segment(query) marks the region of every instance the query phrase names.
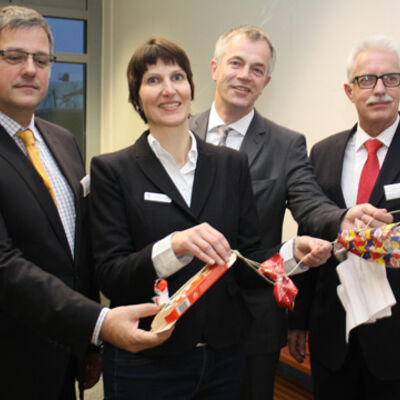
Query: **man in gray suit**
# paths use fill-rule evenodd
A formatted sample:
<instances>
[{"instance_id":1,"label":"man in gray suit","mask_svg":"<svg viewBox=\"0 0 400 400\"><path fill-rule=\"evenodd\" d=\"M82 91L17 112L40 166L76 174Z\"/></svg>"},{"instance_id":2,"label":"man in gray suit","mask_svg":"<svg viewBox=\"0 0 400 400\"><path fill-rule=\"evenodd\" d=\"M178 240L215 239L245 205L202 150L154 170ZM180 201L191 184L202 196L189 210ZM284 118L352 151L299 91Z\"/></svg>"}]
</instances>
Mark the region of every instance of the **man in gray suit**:
<instances>
[{"instance_id":1,"label":"man in gray suit","mask_svg":"<svg viewBox=\"0 0 400 400\"><path fill-rule=\"evenodd\" d=\"M229 147L246 152L248 156L253 188L256 199L260 222L263 247L271 247L281 242L283 220L286 207L291 211L296 221L310 227L310 231L315 222L324 219L326 228L330 235L337 233L342 218L342 224L351 224L355 216L366 219L368 214L373 215L377 209L364 205L352 209L346 214L325 197L315 180L311 166L307 156L306 144L304 136L279 125L261 116L254 107L256 101L270 80L276 57L276 52L270 40L263 30L250 26L242 26L222 34L216 44L215 55L211 63L212 76L216 84L215 100L210 110L194 116L190 122L190 129L200 137L213 144L223 144ZM257 291L253 290L243 293L254 318L247 342L246 374L242 395L243 399L272 399L274 376L278 364L280 349L285 345L287 337L287 325L285 309L277 307L271 286Z\"/></svg>"}]
</instances>

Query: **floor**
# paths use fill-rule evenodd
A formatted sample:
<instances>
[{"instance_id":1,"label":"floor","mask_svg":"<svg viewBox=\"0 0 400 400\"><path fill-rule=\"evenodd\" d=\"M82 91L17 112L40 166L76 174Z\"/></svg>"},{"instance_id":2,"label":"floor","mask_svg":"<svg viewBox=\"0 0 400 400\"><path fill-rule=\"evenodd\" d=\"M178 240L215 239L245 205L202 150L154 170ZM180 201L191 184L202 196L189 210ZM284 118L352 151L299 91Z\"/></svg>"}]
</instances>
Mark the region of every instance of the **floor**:
<instances>
[{"instance_id":1,"label":"floor","mask_svg":"<svg viewBox=\"0 0 400 400\"><path fill-rule=\"evenodd\" d=\"M303 386L291 380L284 375L278 372L276 377L274 395L274 400L313 400L313 396L311 390L305 386ZM85 400L103 400L103 390L102 383L100 380L92 389L85 391Z\"/></svg>"},{"instance_id":2,"label":"floor","mask_svg":"<svg viewBox=\"0 0 400 400\"><path fill-rule=\"evenodd\" d=\"M276 376L274 388L274 400L312 400L314 399L312 391L309 387L302 385L294 381L282 374L278 372Z\"/></svg>"}]
</instances>

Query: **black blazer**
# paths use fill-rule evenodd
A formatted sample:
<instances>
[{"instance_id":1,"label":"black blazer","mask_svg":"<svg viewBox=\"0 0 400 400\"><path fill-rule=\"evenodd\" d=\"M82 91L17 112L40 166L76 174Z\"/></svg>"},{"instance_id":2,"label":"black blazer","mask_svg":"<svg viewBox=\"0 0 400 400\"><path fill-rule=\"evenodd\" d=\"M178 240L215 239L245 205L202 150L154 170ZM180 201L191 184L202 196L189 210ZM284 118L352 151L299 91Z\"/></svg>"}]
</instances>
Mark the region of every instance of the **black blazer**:
<instances>
[{"instance_id":1,"label":"black blazer","mask_svg":"<svg viewBox=\"0 0 400 400\"><path fill-rule=\"evenodd\" d=\"M76 143L71 132L36 117L36 124L74 193L76 212L75 254L72 256L56 207L48 191L31 163L4 129L0 127L0 316L1 369L0 374L3 383L0 387L0 398L28 398L57 399L62 386L65 371L71 352L77 356L83 358L101 307L70 289L70 287L92 297L96 296L92 280L91 264L88 245L87 200L83 198L80 181L85 175L83 163Z\"/></svg>"},{"instance_id":2,"label":"black blazer","mask_svg":"<svg viewBox=\"0 0 400 400\"><path fill-rule=\"evenodd\" d=\"M326 265L296 278L299 288L299 294L296 302L295 311L289 325L294 328L306 329L310 330L310 348L312 358L334 371L344 363L347 350L345 339L345 312L337 296L336 290L339 280L336 271L337 262L332 258ZM373 324L363 325L357 329L359 340L363 354L371 372L380 379L400 379L398 364L400 357L400 343L398 339L400 334L400 307L398 302L392 309L392 317L379 320ZM318 182L328 197L341 207L346 206L341 188L341 178L344 154L348 140L356 131L356 125L353 129L336 134L320 142L313 147L311 154L311 160L314 167ZM399 161L400 143L400 126L396 132L382 166L377 181L371 194L370 203L377 207L393 210L400 208L400 200L386 201L383 189L384 185L400 182L400 165ZM387 267L387 276L397 301L400 301L400 271ZM315 231L310 232L318 235L318 226L315 226ZM400 219L395 214L395 220Z\"/></svg>"},{"instance_id":3,"label":"black blazer","mask_svg":"<svg viewBox=\"0 0 400 400\"><path fill-rule=\"evenodd\" d=\"M197 139L198 153L191 207L189 208L148 144L146 131L134 145L120 151L94 158L91 167L92 196L93 248L100 287L111 300L112 306L124 304L147 302L154 296L153 285L157 277L151 259L152 244L175 231L187 229L205 221L225 235L232 248L240 250L243 254L254 258L259 246L257 215L251 189L246 155L224 148L217 148ZM248 267L238 262L213 285L207 292L178 322L171 338L161 346L147 352L153 354L177 354L192 348L201 340L216 348L228 346L241 340L249 321L248 312L239 293L239 284L265 286L264 282ZM203 263L196 259L168 279L169 291L173 293L202 267ZM162 193L170 197L171 203L164 203L144 200L144 192ZM147 329L152 318L142 321L142 326Z\"/></svg>"},{"instance_id":4,"label":"black blazer","mask_svg":"<svg viewBox=\"0 0 400 400\"><path fill-rule=\"evenodd\" d=\"M266 248L276 245L281 242L282 226L286 208L290 210L296 221L313 225L314 221L319 221L324 216L327 228L334 234L337 230L340 218L343 213L326 198L317 184L307 155L306 142L304 136L279 125L263 117L256 111L242 143L240 150L247 154L248 158L253 190L255 197L260 222L262 245ZM286 310L277 305L273 294L272 287L267 287L261 290L243 291L246 301L255 319L254 325L251 330L248 342L248 351L257 354L261 352L269 353L279 351L286 342ZM202 138L205 138L208 124L209 110L193 117L190 121L190 129Z\"/></svg>"}]
</instances>

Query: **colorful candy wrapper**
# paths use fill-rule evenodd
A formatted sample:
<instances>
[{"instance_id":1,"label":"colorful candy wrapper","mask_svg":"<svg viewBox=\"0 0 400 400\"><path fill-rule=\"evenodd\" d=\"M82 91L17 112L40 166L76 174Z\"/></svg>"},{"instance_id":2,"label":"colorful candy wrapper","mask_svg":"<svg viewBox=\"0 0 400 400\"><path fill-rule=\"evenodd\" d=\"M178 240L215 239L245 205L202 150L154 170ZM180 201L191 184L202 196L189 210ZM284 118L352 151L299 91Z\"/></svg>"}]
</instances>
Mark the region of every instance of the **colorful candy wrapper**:
<instances>
[{"instance_id":1,"label":"colorful candy wrapper","mask_svg":"<svg viewBox=\"0 0 400 400\"><path fill-rule=\"evenodd\" d=\"M395 224L389 224L382 227L370 229L354 229L343 230L339 232L335 249L335 253L345 249L359 256L368 261L373 261L391 267L400 268L400 224Z\"/></svg>"},{"instance_id":2,"label":"colorful candy wrapper","mask_svg":"<svg viewBox=\"0 0 400 400\"><path fill-rule=\"evenodd\" d=\"M276 254L276 255L262 263L257 271L264 276L268 276L275 281L274 286L274 294L277 304L290 310L293 311L295 299L298 293L298 289L290 278L285 275L285 264L283 259L280 254Z\"/></svg>"},{"instance_id":3,"label":"colorful candy wrapper","mask_svg":"<svg viewBox=\"0 0 400 400\"><path fill-rule=\"evenodd\" d=\"M164 279L157 279L154 284L154 293L157 295L153 297L153 300L158 306L166 304L170 300L168 288L168 282Z\"/></svg>"}]
</instances>

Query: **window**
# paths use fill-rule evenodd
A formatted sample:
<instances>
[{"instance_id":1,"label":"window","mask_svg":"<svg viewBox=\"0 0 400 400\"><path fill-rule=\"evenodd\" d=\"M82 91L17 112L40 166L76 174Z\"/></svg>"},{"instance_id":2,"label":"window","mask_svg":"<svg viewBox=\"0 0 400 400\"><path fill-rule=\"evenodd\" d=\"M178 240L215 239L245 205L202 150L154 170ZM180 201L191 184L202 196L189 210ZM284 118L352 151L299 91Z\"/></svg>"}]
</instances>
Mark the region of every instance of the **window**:
<instances>
[{"instance_id":1,"label":"window","mask_svg":"<svg viewBox=\"0 0 400 400\"><path fill-rule=\"evenodd\" d=\"M48 92L46 97L37 110L36 115L60 125L74 133L83 155L86 151L86 63L84 58L82 63L57 62L53 64L52 69ZM71 19L46 17L46 19L53 34L54 40L54 50L56 54L63 53L68 53L77 55L86 53L86 36L85 21ZM66 54L63 58L68 59L70 55Z\"/></svg>"},{"instance_id":2,"label":"window","mask_svg":"<svg viewBox=\"0 0 400 400\"><path fill-rule=\"evenodd\" d=\"M52 67L51 75L48 92L46 97L37 110L36 115L60 125L74 133L83 155L85 153L86 145L86 128L86 68L85 64L65 63L56 62Z\"/></svg>"}]
</instances>

